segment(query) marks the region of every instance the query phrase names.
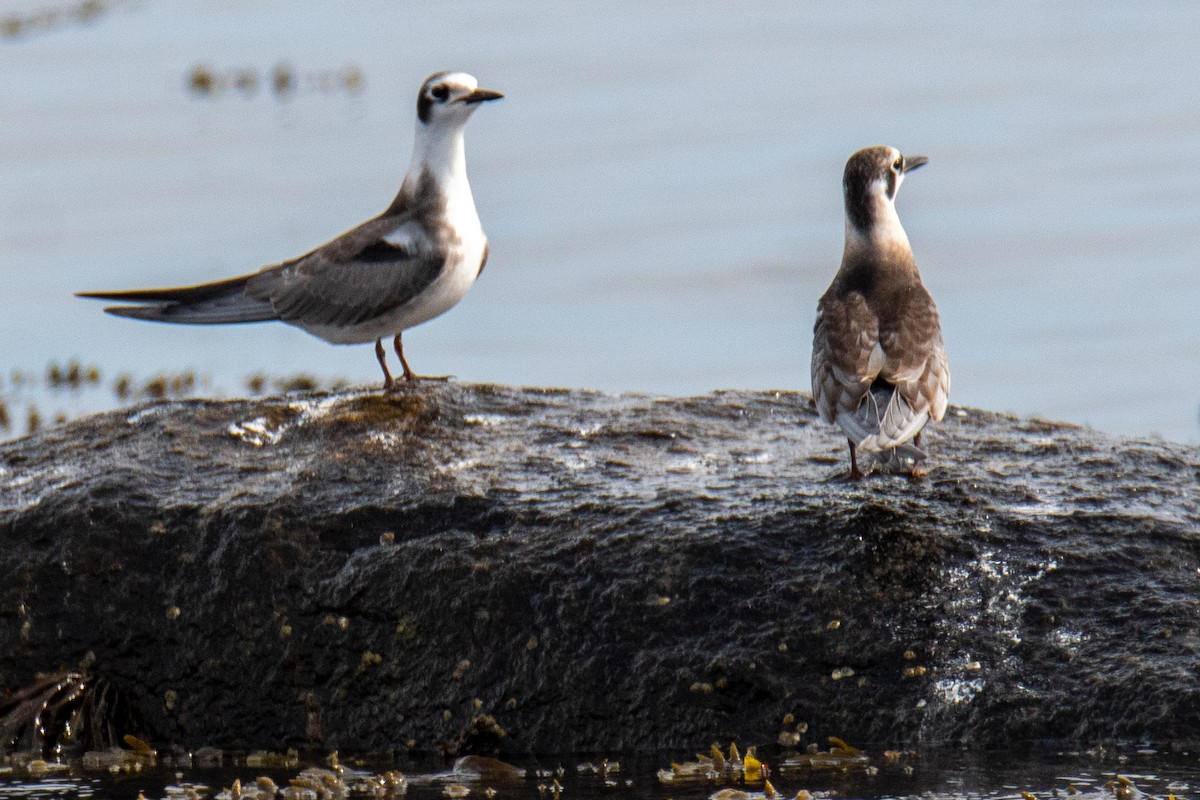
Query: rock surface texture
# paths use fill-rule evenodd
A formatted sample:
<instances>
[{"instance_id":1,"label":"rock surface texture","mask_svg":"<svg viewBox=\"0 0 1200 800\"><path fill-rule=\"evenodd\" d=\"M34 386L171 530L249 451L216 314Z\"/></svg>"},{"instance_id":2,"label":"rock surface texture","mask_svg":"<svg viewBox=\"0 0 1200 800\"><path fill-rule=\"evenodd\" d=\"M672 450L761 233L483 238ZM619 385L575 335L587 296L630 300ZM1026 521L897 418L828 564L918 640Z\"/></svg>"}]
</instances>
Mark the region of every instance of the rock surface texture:
<instances>
[{"instance_id":1,"label":"rock surface texture","mask_svg":"<svg viewBox=\"0 0 1200 800\"><path fill-rule=\"evenodd\" d=\"M0 688L10 692L56 670L80 669L120 691L155 744L265 748L308 745L344 749L498 749L505 754L708 746L711 741L768 742L836 736L858 742L991 746L1034 740L1196 742L1200 730L1200 452L1193 446L1109 438L1086 429L955 408L926 438L931 473L920 479L884 475L847 483L844 439L815 420L807 395L731 392L683 399L451 384L419 386L390 397L355 393L222 402L173 402L97 416L0 446Z\"/></svg>"}]
</instances>

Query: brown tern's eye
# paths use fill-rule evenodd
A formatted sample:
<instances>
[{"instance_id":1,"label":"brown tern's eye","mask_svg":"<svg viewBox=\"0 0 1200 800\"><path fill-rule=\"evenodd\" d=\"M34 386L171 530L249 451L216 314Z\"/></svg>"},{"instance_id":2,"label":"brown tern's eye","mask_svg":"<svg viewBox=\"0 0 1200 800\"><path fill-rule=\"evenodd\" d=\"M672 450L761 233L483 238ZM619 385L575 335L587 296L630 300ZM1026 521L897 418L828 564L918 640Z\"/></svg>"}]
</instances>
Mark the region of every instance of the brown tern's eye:
<instances>
[{"instance_id":1,"label":"brown tern's eye","mask_svg":"<svg viewBox=\"0 0 1200 800\"><path fill-rule=\"evenodd\" d=\"M449 91L447 86L443 85L438 85L431 89L430 93L432 97L440 101L444 101L448 97Z\"/></svg>"}]
</instances>

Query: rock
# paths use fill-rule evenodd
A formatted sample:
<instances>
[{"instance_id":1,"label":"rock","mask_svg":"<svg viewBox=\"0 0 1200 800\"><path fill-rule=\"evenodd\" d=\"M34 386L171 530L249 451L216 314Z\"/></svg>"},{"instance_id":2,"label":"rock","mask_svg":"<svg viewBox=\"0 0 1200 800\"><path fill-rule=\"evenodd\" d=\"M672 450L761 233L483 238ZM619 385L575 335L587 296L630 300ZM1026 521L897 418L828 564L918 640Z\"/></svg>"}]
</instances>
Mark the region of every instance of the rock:
<instances>
[{"instance_id":1,"label":"rock","mask_svg":"<svg viewBox=\"0 0 1200 800\"><path fill-rule=\"evenodd\" d=\"M516 753L705 747L714 740L823 742L831 734L859 743L1005 745L1020 740L1093 741L1121 737L1194 742L1200 729L1200 454L1195 447L1109 438L1085 428L958 409L926 437L931 473L920 480L886 474L847 483L844 441L814 418L808 396L782 392L728 392L683 399L451 384L418 386L396 394L320 394L259 400L170 402L99 415L0 446L0 686L16 691L59 669L85 671L130 707L112 737L134 734L158 747L402 749ZM29 694L0 727L15 742Z\"/></svg>"}]
</instances>

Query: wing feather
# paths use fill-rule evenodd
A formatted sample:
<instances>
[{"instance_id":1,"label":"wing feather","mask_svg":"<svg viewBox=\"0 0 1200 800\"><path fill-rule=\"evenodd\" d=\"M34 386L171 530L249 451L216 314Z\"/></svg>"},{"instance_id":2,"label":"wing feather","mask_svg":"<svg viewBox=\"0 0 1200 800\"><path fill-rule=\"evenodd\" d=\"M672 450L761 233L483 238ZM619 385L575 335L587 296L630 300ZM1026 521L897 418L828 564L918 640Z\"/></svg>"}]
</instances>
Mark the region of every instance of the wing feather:
<instances>
[{"instance_id":1,"label":"wing feather","mask_svg":"<svg viewBox=\"0 0 1200 800\"><path fill-rule=\"evenodd\" d=\"M943 419L949 392L949 374L937 310L927 291L918 282L889 298L877 312L860 291L840 292L833 286L820 301L814 335L812 370L813 391L819 413L828 422L836 422L862 450L875 451L901 446L919 433L930 419Z\"/></svg>"},{"instance_id":2,"label":"wing feather","mask_svg":"<svg viewBox=\"0 0 1200 800\"><path fill-rule=\"evenodd\" d=\"M378 220L372 220L329 244L295 260L260 272L250 279L247 290L250 295L270 302L283 321L307 325L351 326L365 322L395 310L421 293L440 275L447 258L447 244L412 219L391 219L384 225Z\"/></svg>"},{"instance_id":3,"label":"wing feather","mask_svg":"<svg viewBox=\"0 0 1200 800\"><path fill-rule=\"evenodd\" d=\"M842 297L831 291L823 296L818 306L818 315L814 330L814 342L812 360L812 384L815 402L822 419L832 424L841 413L852 412L858 408L880 368L878 319L868 306L863 294L851 291Z\"/></svg>"}]
</instances>

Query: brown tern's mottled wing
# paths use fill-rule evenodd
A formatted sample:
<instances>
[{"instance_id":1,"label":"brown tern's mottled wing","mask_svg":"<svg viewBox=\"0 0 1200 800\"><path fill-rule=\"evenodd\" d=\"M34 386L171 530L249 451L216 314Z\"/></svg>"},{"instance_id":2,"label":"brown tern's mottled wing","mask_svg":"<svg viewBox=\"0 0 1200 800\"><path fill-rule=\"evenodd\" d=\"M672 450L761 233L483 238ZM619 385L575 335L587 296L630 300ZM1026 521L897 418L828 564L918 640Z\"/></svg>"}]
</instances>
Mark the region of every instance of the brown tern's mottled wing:
<instances>
[{"instance_id":1,"label":"brown tern's mottled wing","mask_svg":"<svg viewBox=\"0 0 1200 800\"><path fill-rule=\"evenodd\" d=\"M893 299L891 312L881 325L880 342L886 358L879 376L894 386L912 416L924 414L934 420L942 420L947 406L950 383L950 376L937 307L928 292L919 282ZM891 438L903 435L911 425L904 423L902 414L889 421L885 414L884 437Z\"/></svg>"},{"instance_id":2,"label":"brown tern's mottled wing","mask_svg":"<svg viewBox=\"0 0 1200 800\"><path fill-rule=\"evenodd\" d=\"M882 366L880 349L878 320L859 291L839 296L832 288L820 299L815 327L811 367L812 389L818 412L826 422L834 423L839 415L856 411Z\"/></svg>"},{"instance_id":3,"label":"brown tern's mottled wing","mask_svg":"<svg viewBox=\"0 0 1200 800\"><path fill-rule=\"evenodd\" d=\"M836 421L859 447L870 452L895 447L906 442L919 433L930 418L939 420L944 416L949 390L949 374L936 306L920 284L890 297L878 314L864 295L854 290L839 296L831 290L820 302L814 340L813 365L813 390L822 419Z\"/></svg>"}]
</instances>

